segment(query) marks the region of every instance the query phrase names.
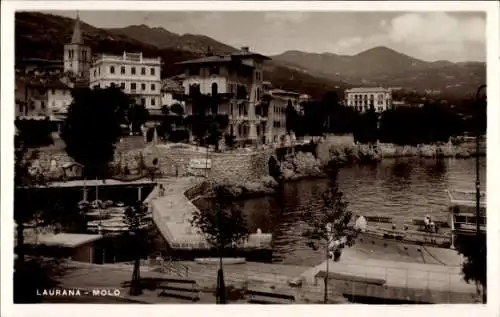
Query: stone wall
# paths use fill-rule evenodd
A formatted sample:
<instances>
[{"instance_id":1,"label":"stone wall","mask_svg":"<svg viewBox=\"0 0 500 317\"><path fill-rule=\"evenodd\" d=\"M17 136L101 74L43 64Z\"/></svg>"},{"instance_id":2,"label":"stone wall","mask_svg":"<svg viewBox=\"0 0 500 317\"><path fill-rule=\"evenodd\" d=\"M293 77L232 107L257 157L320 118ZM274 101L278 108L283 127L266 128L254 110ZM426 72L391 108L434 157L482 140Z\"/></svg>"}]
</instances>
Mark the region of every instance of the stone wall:
<instances>
[{"instance_id":1,"label":"stone wall","mask_svg":"<svg viewBox=\"0 0 500 317\"><path fill-rule=\"evenodd\" d=\"M246 182L258 179L269 174L269 159L274 153L274 149L267 149L263 150L258 150L248 153L213 153L211 157L212 159L212 169L210 170L209 177L217 179L227 179L242 182Z\"/></svg>"},{"instance_id":2,"label":"stone wall","mask_svg":"<svg viewBox=\"0 0 500 317\"><path fill-rule=\"evenodd\" d=\"M211 151L207 153L205 149L198 149L187 146L185 147L180 146L170 147L159 146L157 147L151 147L145 150L145 157L146 161L151 161L154 157L158 158L161 171L163 175L173 175L172 171L177 168L177 176L183 176L200 174L205 176L205 170L203 169L197 171L189 168L191 159L205 159L207 158L211 160L211 167L206 175L210 178L218 180L227 179L242 182L258 179L269 174L268 162L270 158L274 153L274 149L257 150L249 152L239 151L224 152L218 153Z\"/></svg>"}]
</instances>

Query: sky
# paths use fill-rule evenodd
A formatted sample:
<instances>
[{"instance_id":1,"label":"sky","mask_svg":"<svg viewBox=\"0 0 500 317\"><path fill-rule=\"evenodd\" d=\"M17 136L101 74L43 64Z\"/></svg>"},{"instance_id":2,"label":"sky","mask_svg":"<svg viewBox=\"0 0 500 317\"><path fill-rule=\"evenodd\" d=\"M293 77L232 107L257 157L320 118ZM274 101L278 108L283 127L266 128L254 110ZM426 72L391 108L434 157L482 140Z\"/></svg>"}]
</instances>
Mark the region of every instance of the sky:
<instances>
[{"instance_id":1,"label":"sky","mask_svg":"<svg viewBox=\"0 0 500 317\"><path fill-rule=\"evenodd\" d=\"M316 53L333 53L347 55L352 55L377 46L386 46L400 52L426 61L447 60L455 62L464 61L486 61L486 15L481 12L347 12L253 11L241 12L213 11L209 12L163 11L79 11L81 20L97 27L109 28L143 24L153 27L161 27L179 34L202 34L235 47L249 46L252 50L263 54L274 55L289 50L297 50ZM74 18L77 12L63 11L51 11L46 13L56 14Z\"/></svg>"}]
</instances>

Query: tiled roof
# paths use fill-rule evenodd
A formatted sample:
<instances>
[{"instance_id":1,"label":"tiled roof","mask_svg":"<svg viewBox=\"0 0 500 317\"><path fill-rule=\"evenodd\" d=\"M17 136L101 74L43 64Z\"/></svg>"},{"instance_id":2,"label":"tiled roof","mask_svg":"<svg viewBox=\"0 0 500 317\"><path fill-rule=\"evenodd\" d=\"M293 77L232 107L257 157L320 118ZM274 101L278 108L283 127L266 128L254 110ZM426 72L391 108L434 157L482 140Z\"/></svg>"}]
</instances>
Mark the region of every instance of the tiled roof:
<instances>
[{"instance_id":1,"label":"tiled roof","mask_svg":"<svg viewBox=\"0 0 500 317\"><path fill-rule=\"evenodd\" d=\"M228 55L209 56L177 63L181 65L186 64L191 64L212 63L227 63L245 57L255 57L266 60L270 60L271 58L257 53L241 51L239 52L232 53Z\"/></svg>"},{"instance_id":2,"label":"tiled roof","mask_svg":"<svg viewBox=\"0 0 500 317\"><path fill-rule=\"evenodd\" d=\"M357 92L361 93L366 92L371 92L378 91L376 92L383 91L390 92L390 89L385 88L381 87L357 87L359 88L355 88L347 89L346 92Z\"/></svg>"}]
</instances>

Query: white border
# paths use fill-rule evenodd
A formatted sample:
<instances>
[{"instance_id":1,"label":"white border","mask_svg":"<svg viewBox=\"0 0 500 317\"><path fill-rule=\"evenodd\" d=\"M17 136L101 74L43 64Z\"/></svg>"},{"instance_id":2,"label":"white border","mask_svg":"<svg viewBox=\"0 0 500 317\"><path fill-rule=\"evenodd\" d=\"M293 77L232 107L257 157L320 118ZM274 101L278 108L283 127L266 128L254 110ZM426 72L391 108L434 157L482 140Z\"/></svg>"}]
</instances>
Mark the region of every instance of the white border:
<instances>
[{"instance_id":1,"label":"white border","mask_svg":"<svg viewBox=\"0 0 500 317\"><path fill-rule=\"evenodd\" d=\"M493 194L500 189L499 179L498 148L500 132L498 128L499 110L499 22L497 1L434 1L392 2L388 1L372 2L299 1L291 2L271 1L267 2L249 1L242 2L234 1L101 1L14 1L2 1L1 32L2 79L1 92L1 180L2 187L1 198L2 247L1 260L1 303L2 316L103 316L107 315L136 316L138 308L149 316L205 316L227 313L236 316L249 316L254 313L276 316L288 314L299 315L333 315L341 313L341 317L374 314L422 315L429 314L440 316L452 314L456 317L478 315L482 316L497 315L500 310L498 304L500 279L499 274L499 238L500 218L498 214L500 207L498 195ZM333 306L317 305L298 305L278 307L247 305L243 306L233 305L224 306L206 305L202 308L198 305L90 305L12 305L12 251L13 239L12 212L13 200L12 189L14 153L13 149L14 79L14 11L19 10L78 10L83 11L87 9L98 10L131 10L226 11L297 11L428 11L487 11L487 36L488 136L487 176L488 204L488 294L489 301L487 305L430 305L398 306L352 305Z\"/></svg>"}]
</instances>

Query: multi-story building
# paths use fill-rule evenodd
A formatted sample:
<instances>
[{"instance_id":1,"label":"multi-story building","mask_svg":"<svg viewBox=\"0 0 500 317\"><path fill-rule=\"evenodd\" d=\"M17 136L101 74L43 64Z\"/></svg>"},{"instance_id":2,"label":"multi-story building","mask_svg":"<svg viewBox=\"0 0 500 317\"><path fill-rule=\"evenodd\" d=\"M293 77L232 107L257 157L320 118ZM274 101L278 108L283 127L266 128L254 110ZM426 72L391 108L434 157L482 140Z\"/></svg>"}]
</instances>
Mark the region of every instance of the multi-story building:
<instances>
[{"instance_id":1,"label":"multi-story building","mask_svg":"<svg viewBox=\"0 0 500 317\"><path fill-rule=\"evenodd\" d=\"M300 99L301 95L298 93L277 89L273 89L266 92L266 94L270 96L269 101L269 110L268 119L266 127L266 139L267 143L274 142L274 143L279 142L281 137L286 135L286 108L290 105L294 107L296 111L300 109Z\"/></svg>"},{"instance_id":2,"label":"multi-story building","mask_svg":"<svg viewBox=\"0 0 500 317\"><path fill-rule=\"evenodd\" d=\"M114 86L122 88L125 93L133 98L139 104L143 104L149 111L160 111L162 106L161 99L161 92L162 84L160 76L161 68L161 60L159 57L155 58L145 58L142 53L130 53L124 52L122 56L101 54L94 62L90 72L90 79L89 83L91 88L99 87L104 88Z\"/></svg>"},{"instance_id":3,"label":"multi-story building","mask_svg":"<svg viewBox=\"0 0 500 317\"><path fill-rule=\"evenodd\" d=\"M63 57L64 71L73 75L81 78L88 79L89 71L91 64L91 48L84 44L83 38L81 33L79 17L77 13L76 21L74 27L72 38L70 43L64 45L64 53Z\"/></svg>"},{"instance_id":4,"label":"multi-story building","mask_svg":"<svg viewBox=\"0 0 500 317\"><path fill-rule=\"evenodd\" d=\"M378 87L371 88L367 87L365 88L357 88L347 89L345 92L346 105L349 107L353 107L356 111L363 112L367 111L372 108L379 113L392 108L392 91L389 89Z\"/></svg>"},{"instance_id":5,"label":"multi-story building","mask_svg":"<svg viewBox=\"0 0 500 317\"><path fill-rule=\"evenodd\" d=\"M229 116L228 133L234 135L238 143L254 143L264 139L263 138L267 118L256 114L256 109L262 102L264 94L263 83L263 65L265 61L271 59L263 55L249 51L249 47L243 47L241 51L222 56L210 56L178 63L185 67L185 78L183 82L184 92L188 96L186 106L186 115L196 113L199 109L193 109L193 103L190 97L199 94L209 96L217 95L219 99L218 108L208 110L212 113L225 114Z\"/></svg>"},{"instance_id":6,"label":"multi-story building","mask_svg":"<svg viewBox=\"0 0 500 317\"><path fill-rule=\"evenodd\" d=\"M47 117L56 120L61 119L66 115L68 107L72 101L71 91L72 87L71 85L58 78L16 78L15 86L16 106L15 115L20 119L26 118Z\"/></svg>"}]
</instances>

